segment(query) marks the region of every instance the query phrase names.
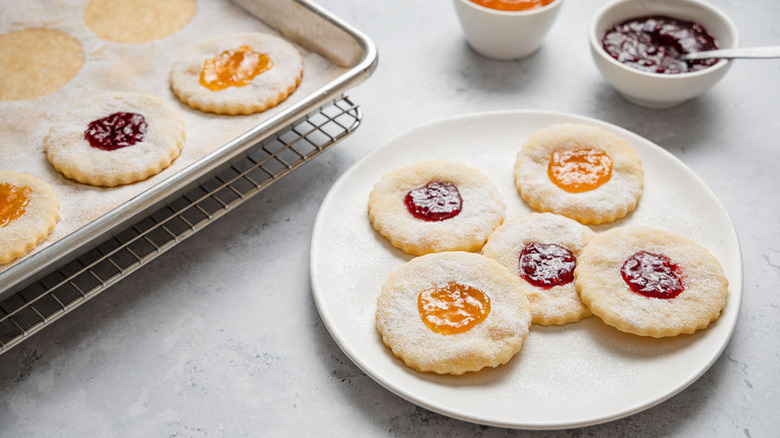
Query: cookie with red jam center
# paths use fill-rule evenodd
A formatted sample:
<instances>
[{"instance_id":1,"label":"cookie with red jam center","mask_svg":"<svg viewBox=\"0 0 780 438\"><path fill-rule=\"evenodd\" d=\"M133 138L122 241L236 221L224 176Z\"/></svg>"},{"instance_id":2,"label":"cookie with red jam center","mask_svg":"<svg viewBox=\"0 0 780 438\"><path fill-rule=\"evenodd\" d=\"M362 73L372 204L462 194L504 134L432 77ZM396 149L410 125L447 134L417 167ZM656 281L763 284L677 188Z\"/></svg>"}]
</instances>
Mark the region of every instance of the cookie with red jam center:
<instances>
[{"instance_id":1,"label":"cookie with red jam center","mask_svg":"<svg viewBox=\"0 0 780 438\"><path fill-rule=\"evenodd\" d=\"M109 187L141 181L160 172L171 164L179 155L185 141L185 124L177 109L170 103L154 96L138 93L113 93L88 98L70 108L53 123L43 143L49 160L56 170L69 178L85 184Z\"/></svg>"},{"instance_id":2,"label":"cookie with red jam center","mask_svg":"<svg viewBox=\"0 0 780 438\"><path fill-rule=\"evenodd\" d=\"M483 255L495 259L522 280L523 291L530 303L533 323L543 325L562 325L580 320L591 315L589 309L581 302L574 283L574 272L579 254L594 235L590 229L569 218L549 213L534 213L519 216L508 221L496 229L489 237L482 251Z\"/></svg>"},{"instance_id":3,"label":"cookie with red jam center","mask_svg":"<svg viewBox=\"0 0 780 438\"><path fill-rule=\"evenodd\" d=\"M370 193L368 206L369 218L375 229L390 241L392 245L410 254L419 255L444 251L476 251L483 246L488 236L503 220L505 207L497 187L481 172L458 162L443 160L416 163L385 175L377 182Z\"/></svg>"},{"instance_id":4,"label":"cookie with red jam center","mask_svg":"<svg viewBox=\"0 0 780 438\"><path fill-rule=\"evenodd\" d=\"M726 304L728 282L723 269L715 257L702 246L684 237L664 230L639 226L614 228L598 235L589 242L582 251L575 272L576 284L583 302L605 323L625 332L644 336L663 337L689 334L706 327L718 318Z\"/></svg>"}]
</instances>

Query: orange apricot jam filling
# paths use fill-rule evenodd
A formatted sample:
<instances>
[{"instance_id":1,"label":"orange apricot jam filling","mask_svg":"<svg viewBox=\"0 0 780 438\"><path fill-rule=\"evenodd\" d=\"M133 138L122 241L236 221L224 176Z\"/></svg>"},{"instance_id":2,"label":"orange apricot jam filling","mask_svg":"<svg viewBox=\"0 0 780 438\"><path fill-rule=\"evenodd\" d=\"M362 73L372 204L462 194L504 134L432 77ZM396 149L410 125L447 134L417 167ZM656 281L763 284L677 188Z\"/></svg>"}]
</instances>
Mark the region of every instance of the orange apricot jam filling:
<instances>
[{"instance_id":1,"label":"orange apricot jam filling","mask_svg":"<svg viewBox=\"0 0 780 438\"><path fill-rule=\"evenodd\" d=\"M612 173L613 160L603 150L596 148L584 148L580 149L553 152L548 168L548 176L553 183L565 191L572 193L580 193L596 189L610 180Z\"/></svg>"},{"instance_id":2,"label":"orange apricot jam filling","mask_svg":"<svg viewBox=\"0 0 780 438\"><path fill-rule=\"evenodd\" d=\"M253 51L249 46L242 46L237 49L227 50L216 56L205 60L200 76L200 84L213 91L223 90L231 86L239 87L247 85L258 75L270 69L273 65L271 59L265 54Z\"/></svg>"},{"instance_id":3,"label":"orange apricot jam filling","mask_svg":"<svg viewBox=\"0 0 780 438\"><path fill-rule=\"evenodd\" d=\"M480 290L454 282L450 282L445 287L436 287L422 291L418 296L418 309L422 319L428 328L438 334L449 335L466 332L486 319L490 311L490 298Z\"/></svg>"},{"instance_id":4,"label":"orange apricot jam filling","mask_svg":"<svg viewBox=\"0 0 780 438\"><path fill-rule=\"evenodd\" d=\"M485 7L498 10L507 11L522 11L540 8L552 3L553 0L471 0L472 2Z\"/></svg>"},{"instance_id":5,"label":"orange apricot jam filling","mask_svg":"<svg viewBox=\"0 0 780 438\"><path fill-rule=\"evenodd\" d=\"M6 183L0 183L0 228L4 227L14 220L17 219L24 214L30 199L31 191L28 187L21 187Z\"/></svg>"}]
</instances>

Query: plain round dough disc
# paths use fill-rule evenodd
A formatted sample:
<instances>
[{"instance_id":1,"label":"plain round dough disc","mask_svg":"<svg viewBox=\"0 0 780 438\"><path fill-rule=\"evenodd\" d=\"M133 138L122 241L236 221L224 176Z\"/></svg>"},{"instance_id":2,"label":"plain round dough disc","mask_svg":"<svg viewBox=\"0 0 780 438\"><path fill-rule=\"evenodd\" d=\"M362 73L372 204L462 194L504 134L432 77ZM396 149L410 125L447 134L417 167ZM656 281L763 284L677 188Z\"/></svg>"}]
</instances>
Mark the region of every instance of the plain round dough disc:
<instances>
[{"instance_id":1,"label":"plain round dough disc","mask_svg":"<svg viewBox=\"0 0 780 438\"><path fill-rule=\"evenodd\" d=\"M0 35L0 96L0 101L30 99L56 91L74 77L83 65L85 58L83 48L79 41L67 34L57 30L56 29L27 29Z\"/></svg>"},{"instance_id":2,"label":"plain round dough disc","mask_svg":"<svg viewBox=\"0 0 780 438\"><path fill-rule=\"evenodd\" d=\"M137 44L167 37L182 29L194 16L197 8L195 0L90 0L85 7L83 17L85 24L100 38L114 42L128 44Z\"/></svg>"}]
</instances>

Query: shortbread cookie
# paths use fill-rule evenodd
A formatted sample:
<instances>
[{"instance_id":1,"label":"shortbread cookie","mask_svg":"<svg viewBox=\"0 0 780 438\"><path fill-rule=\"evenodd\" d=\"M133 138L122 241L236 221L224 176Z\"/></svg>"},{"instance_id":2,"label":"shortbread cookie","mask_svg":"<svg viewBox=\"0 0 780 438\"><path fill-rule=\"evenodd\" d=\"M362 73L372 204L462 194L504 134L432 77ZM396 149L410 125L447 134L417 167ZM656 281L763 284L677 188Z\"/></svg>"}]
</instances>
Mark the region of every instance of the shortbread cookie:
<instances>
[{"instance_id":1,"label":"shortbread cookie","mask_svg":"<svg viewBox=\"0 0 780 438\"><path fill-rule=\"evenodd\" d=\"M615 228L598 235L587 244L580 255L575 273L577 287L584 303L607 324L629 333L656 338L690 333L705 328L717 318L726 304L728 281L722 268L715 257L703 247L688 239L667 231L648 227L632 226Z\"/></svg>"},{"instance_id":2,"label":"shortbread cookie","mask_svg":"<svg viewBox=\"0 0 780 438\"><path fill-rule=\"evenodd\" d=\"M495 261L477 254L462 252L444 252L416 258L394 271L384 284L377 302L377 328L385 344L408 366L418 371L457 375L503 364L518 352L529 330L531 319L528 302L521 291L520 280Z\"/></svg>"},{"instance_id":3,"label":"shortbread cookie","mask_svg":"<svg viewBox=\"0 0 780 438\"><path fill-rule=\"evenodd\" d=\"M246 33L218 36L184 49L173 65L170 79L173 92L182 102L201 111L232 115L258 113L279 104L295 91L303 76L303 60L297 49L283 39L264 33Z\"/></svg>"},{"instance_id":4,"label":"shortbread cookie","mask_svg":"<svg viewBox=\"0 0 780 438\"><path fill-rule=\"evenodd\" d=\"M599 224L611 222L623 217L634 210L642 193L643 181L643 172L640 159L626 141L603 129L593 126L581 124L561 124L548 127L531 136L518 154L514 172L516 186L522 198L536 211L557 213L574 219L584 224Z\"/></svg>"},{"instance_id":5,"label":"shortbread cookie","mask_svg":"<svg viewBox=\"0 0 780 438\"><path fill-rule=\"evenodd\" d=\"M520 216L503 224L490 235L482 251L483 255L496 260L522 279L523 291L530 303L533 323L544 325L561 325L578 321L591 314L588 308L581 302L574 283L574 271L580 251L594 235L589 228L565 217L549 213L533 213Z\"/></svg>"},{"instance_id":6,"label":"shortbread cookie","mask_svg":"<svg viewBox=\"0 0 780 438\"><path fill-rule=\"evenodd\" d=\"M194 17L196 10L196 0L167 0L163 1L155 0L89 0L84 8L83 17L84 23L100 38L114 42L128 44L137 44L163 38L172 35L184 27Z\"/></svg>"},{"instance_id":7,"label":"shortbread cookie","mask_svg":"<svg viewBox=\"0 0 780 438\"><path fill-rule=\"evenodd\" d=\"M44 140L44 146L53 167L67 177L83 183L98 186L114 186L143 180L158 173L167 167L178 157L185 141L185 123L176 108L171 104L154 96L137 93L114 93L87 98L71 108L53 124Z\"/></svg>"},{"instance_id":8,"label":"shortbread cookie","mask_svg":"<svg viewBox=\"0 0 780 438\"><path fill-rule=\"evenodd\" d=\"M460 250L467 251L480 250L489 234L503 221L505 207L497 188L484 174L472 168L456 162L443 160L416 163L385 175L376 183L370 194L368 209L370 219L375 229L389 240L392 245L410 254L419 255L435 252Z\"/></svg>"},{"instance_id":9,"label":"shortbread cookie","mask_svg":"<svg viewBox=\"0 0 780 438\"><path fill-rule=\"evenodd\" d=\"M28 174L11 171L0 171L0 264L11 262L31 250L48 236L59 219L59 203L57 194L51 186L41 179Z\"/></svg>"},{"instance_id":10,"label":"shortbread cookie","mask_svg":"<svg viewBox=\"0 0 780 438\"><path fill-rule=\"evenodd\" d=\"M50 93L60 88L78 73L84 62L84 51L79 41L67 34L53 29L27 29L0 35L0 94L0 101L30 99Z\"/></svg>"}]
</instances>

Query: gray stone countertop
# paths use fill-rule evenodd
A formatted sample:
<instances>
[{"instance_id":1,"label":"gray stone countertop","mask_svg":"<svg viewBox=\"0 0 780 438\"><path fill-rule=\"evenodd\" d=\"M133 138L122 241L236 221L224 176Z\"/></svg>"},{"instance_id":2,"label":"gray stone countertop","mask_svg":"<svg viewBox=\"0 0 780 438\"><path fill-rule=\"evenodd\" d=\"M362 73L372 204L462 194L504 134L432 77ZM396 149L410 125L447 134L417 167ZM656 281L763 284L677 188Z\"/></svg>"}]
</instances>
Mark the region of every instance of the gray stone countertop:
<instances>
[{"instance_id":1,"label":"gray stone countertop","mask_svg":"<svg viewBox=\"0 0 780 438\"><path fill-rule=\"evenodd\" d=\"M567 0L542 49L529 58L514 62L496 62L481 57L467 47L450 1L377 1L321 0L321 4L371 36L378 46L381 61L375 74L350 94L364 109L364 122L352 136L122 282L0 357L0 436L39 436L397 436L420 437L461 436L591 436L767 437L778 435L780 399L780 176L780 60L736 62L726 77L706 95L669 110L648 110L626 102L601 78L589 55L586 35L589 18L604 0ZM433 413L397 397L361 372L341 351L324 326L313 303L309 281L309 243L315 215L330 186L350 165L387 139L421 123L448 116L503 109L538 109L575 113L614 123L652 140L683 161L708 184L730 213L740 238L744 260L744 296L736 329L726 351L700 379L670 400L633 416L601 425L566 431L526 432L475 425ZM780 44L780 1L714 0L739 26L743 46Z\"/></svg>"}]
</instances>

